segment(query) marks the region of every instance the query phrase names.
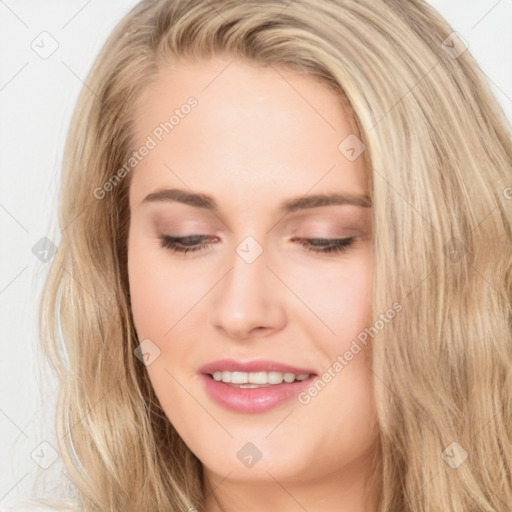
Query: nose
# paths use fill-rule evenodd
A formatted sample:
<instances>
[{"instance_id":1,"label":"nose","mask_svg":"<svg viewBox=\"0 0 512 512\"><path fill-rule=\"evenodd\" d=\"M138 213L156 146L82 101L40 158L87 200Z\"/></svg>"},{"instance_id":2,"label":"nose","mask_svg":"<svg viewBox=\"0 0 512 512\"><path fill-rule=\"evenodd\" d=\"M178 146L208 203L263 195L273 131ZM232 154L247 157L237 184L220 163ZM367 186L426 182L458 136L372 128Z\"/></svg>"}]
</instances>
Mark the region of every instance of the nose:
<instances>
[{"instance_id":1,"label":"nose","mask_svg":"<svg viewBox=\"0 0 512 512\"><path fill-rule=\"evenodd\" d=\"M267 257L265 249L254 261L248 262L237 253L234 254L232 267L214 288L210 305L210 321L214 328L224 335L236 340L244 340L258 334L263 336L282 329L286 323L286 313L284 305L283 286L271 270L267 266Z\"/></svg>"}]
</instances>

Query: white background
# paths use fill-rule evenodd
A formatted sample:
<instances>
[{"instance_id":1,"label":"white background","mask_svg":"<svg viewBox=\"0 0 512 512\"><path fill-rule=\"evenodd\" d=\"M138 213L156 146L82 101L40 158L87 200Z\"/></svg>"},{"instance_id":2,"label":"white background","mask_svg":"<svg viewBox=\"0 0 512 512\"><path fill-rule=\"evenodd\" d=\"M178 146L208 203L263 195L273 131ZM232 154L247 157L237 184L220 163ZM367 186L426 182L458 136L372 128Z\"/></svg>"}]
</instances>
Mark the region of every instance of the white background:
<instances>
[{"instance_id":1,"label":"white background","mask_svg":"<svg viewBox=\"0 0 512 512\"><path fill-rule=\"evenodd\" d=\"M37 311L42 285L48 266L35 257L31 248L45 235L58 245L60 237L55 223L62 151L70 118L78 93L95 56L117 22L137 2L133 0L117 0L106 2L95 0L56 1L0 0L0 234L0 315L2 354L0 361L0 434L1 438L0 505L8 505L40 491L33 487L38 475L51 481L60 464L60 458L46 470L41 469L34 460L51 462L52 449L39 443L46 442L56 447L52 415L55 393L53 379L43 379L37 344ZM512 113L512 0L432 0L431 3L469 44L469 49L490 81L496 96L511 121ZM46 40L46 48L58 44L57 50L45 60L30 47L44 30L57 41Z\"/></svg>"}]
</instances>

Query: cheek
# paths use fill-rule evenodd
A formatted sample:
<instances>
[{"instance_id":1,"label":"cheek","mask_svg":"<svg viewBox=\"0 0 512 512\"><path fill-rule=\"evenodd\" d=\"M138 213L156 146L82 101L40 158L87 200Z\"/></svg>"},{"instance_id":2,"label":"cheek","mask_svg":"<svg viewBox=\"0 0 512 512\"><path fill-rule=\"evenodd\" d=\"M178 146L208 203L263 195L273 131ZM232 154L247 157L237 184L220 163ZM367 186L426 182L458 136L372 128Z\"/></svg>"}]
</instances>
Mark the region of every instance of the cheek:
<instances>
[{"instance_id":1,"label":"cheek","mask_svg":"<svg viewBox=\"0 0 512 512\"><path fill-rule=\"evenodd\" d=\"M177 378L180 383L184 380L184 373L189 375L190 369L185 362L190 348L187 337L178 335L187 323L186 312L197 299L192 286L196 281L176 270L176 265L170 264L169 253L161 248L158 240L151 240L147 238L134 236L128 243L128 269L132 314L139 341L151 339L153 354L158 354L146 368L149 377L155 392L164 409L173 423L180 419L172 417L172 411L184 411L191 406L190 397L186 395L173 377Z\"/></svg>"},{"instance_id":2,"label":"cheek","mask_svg":"<svg viewBox=\"0 0 512 512\"><path fill-rule=\"evenodd\" d=\"M154 269L149 266L149 262L143 251L137 249L137 247L132 247L129 251L128 262L128 266L132 312L136 329L140 338L156 338L165 328L163 322L164 316L164 312L169 306L163 279L159 283L155 282Z\"/></svg>"},{"instance_id":3,"label":"cheek","mask_svg":"<svg viewBox=\"0 0 512 512\"><path fill-rule=\"evenodd\" d=\"M179 267L171 262L169 252L160 247L160 242L155 239L134 238L128 243L128 271L132 311L135 325L139 337L148 337L155 340L162 339L185 312L185 306L197 300L197 292L194 288L201 279L190 279L189 275L179 270Z\"/></svg>"},{"instance_id":4,"label":"cheek","mask_svg":"<svg viewBox=\"0 0 512 512\"><path fill-rule=\"evenodd\" d=\"M294 283L294 292L305 303L312 314L308 315L311 323L316 323L320 333L330 338L329 333L333 336L339 350L348 338L355 335L366 327L370 321L372 267L370 256L367 252L356 257L349 258L334 265L322 267L313 273L306 273L296 276Z\"/></svg>"}]
</instances>

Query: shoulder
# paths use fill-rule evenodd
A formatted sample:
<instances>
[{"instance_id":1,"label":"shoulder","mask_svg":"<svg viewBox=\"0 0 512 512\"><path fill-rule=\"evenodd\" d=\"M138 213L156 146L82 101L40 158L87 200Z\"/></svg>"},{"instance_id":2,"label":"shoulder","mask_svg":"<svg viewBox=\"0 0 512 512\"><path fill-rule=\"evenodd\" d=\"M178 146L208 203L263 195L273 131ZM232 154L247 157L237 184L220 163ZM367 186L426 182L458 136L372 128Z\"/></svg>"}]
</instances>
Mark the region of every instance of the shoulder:
<instances>
[{"instance_id":1,"label":"shoulder","mask_svg":"<svg viewBox=\"0 0 512 512\"><path fill-rule=\"evenodd\" d=\"M0 512L58 512L56 511L65 512L78 512L79 508L75 504L70 501L47 499L31 499L22 501L10 506L6 506L0 505Z\"/></svg>"}]
</instances>

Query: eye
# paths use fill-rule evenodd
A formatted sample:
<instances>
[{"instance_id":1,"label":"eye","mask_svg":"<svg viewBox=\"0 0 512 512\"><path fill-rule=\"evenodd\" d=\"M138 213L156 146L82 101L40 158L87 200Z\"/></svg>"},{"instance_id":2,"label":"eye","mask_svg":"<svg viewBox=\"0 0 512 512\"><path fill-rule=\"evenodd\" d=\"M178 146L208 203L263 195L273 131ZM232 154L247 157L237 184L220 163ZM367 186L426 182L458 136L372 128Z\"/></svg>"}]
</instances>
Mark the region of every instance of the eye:
<instances>
[{"instance_id":1,"label":"eye","mask_svg":"<svg viewBox=\"0 0 512 512\"><path fill-rule=\"evenodd\" d=\"M185 237L175 237L166 235L162 235L160 238L162 247L169 249L174 252L179 253L195 252L207 249L208 245L204 240L208 240L210 237L203 235L193 235Z\"/></svg>"},{"instance_id":2,"label":"eye","mask_svg":"<svg viewBox=\"0 0 512 512\"><path fill-rule=\"evenodd\" d=\"M162 247L169 249L174 252L179 253L196 252L208 249L209 243L205 243L212 238L205 235L195 235L184 237L176 237L165 235L160 237ZM297 241L309 251L322 254L339 253L346 250L354 241L355 237L340 239L330 239L314 238L310 239L296 238L291 239Z\"/></svg>"},{"instance_id":3,"label":"eye","mask_svg":"<svg viewBox=\"0 0 512 512\"><path fill-rule=\"evenodd\" d=\"M309 239L295 238L291 240L297 240L300 244L304 246L310 251L323 254L332 253L339 253L345 251L354 241L356 237L348 237L350 238L338 239L321 239L323 238Z\"/></svg>"}]
</instances>

